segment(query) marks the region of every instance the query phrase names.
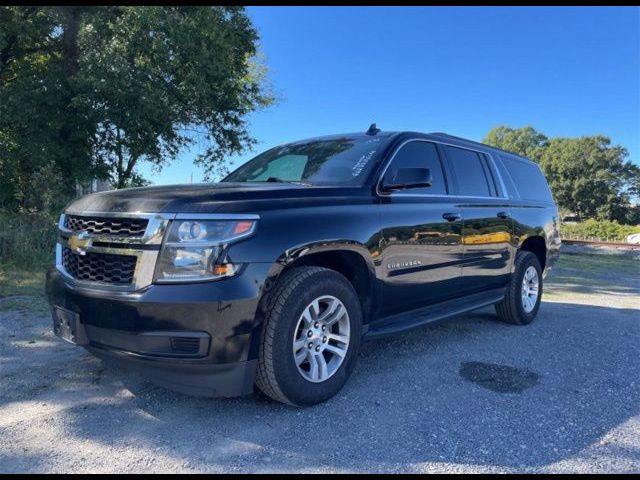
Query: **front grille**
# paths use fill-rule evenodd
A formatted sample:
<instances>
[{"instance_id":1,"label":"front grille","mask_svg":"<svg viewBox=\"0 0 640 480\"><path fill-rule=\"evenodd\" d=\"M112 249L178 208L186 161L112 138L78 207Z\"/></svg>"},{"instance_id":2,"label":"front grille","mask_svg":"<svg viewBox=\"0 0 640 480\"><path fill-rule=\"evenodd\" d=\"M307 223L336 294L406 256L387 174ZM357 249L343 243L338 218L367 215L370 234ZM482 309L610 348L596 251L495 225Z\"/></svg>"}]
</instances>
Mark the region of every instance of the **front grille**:
<instances>
[{"instance_id":1,"label":"front grille","mask_svg":"<svg viewBox=\"0 0 640 480\"><path fill-rule=\"evenodd\" d=\"M134 256L109 254L92 252L88 252L84 255L79 255L74 253L68 248L63 248L62 257L62 264L67 273L76 279L86 281L93 281L121 285L131 284L133 280L137 258Z\"/></svg>"},{"instance_id":2,"label":"front grille","mask_svg":"<svg viewBox=\"0 0 640 480\"><path fill-rule=\"evenodd\" d=\"M72 231L85 231L91 234L99 235L123 237L142 237L147 227L148 219L138 218L117 218L85 217L81 216L67 215L64 220L64 227Z\"/></svg>"}]
</instances>

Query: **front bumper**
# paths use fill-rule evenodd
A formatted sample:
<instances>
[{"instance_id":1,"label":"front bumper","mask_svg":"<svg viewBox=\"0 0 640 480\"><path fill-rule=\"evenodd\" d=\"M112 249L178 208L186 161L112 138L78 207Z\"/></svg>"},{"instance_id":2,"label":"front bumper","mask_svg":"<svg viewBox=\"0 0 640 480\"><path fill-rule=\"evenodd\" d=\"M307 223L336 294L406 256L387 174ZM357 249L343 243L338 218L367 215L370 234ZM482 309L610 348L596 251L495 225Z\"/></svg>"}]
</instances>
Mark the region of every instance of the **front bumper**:
<instances>
[{"instance_id":1,"label":"front bumper","mask_svg":"<svg viewBox=\"0 0 640 480\"><path fill-rule=\"evenodd\" d=\"M128 293L117 293L79 288L68 281L55 268L48 271L46 287L50 305L76 313L83 346L97 357L139 372L160 385L189 394L226 397L248 394L252 391L257 361L261 324L256 314L261 291L269 270L270 264L246 264L241 273L234 277L219 281L189 284L152 285L140 291Z\"/></svg>"}]
</instances>

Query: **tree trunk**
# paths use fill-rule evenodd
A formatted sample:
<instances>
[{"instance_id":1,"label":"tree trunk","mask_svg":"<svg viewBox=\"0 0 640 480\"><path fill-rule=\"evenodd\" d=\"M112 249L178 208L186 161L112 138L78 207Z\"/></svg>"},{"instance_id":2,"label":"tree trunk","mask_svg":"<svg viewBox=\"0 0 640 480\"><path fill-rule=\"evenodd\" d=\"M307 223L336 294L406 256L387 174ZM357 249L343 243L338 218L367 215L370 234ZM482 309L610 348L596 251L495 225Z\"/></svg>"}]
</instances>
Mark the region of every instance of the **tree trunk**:
<instances>
[{"instance_id":1,"label":"tree trunk","mask_svg":"<svg viewBox=\"0 0 640 480\"><path fill-rule=\"evenodd\" d=\"M129 157L126 164L126 168L122 168L123 163L119 162L118 166L118 170L117 189L129 187L128 182L131 178L135 164L137 163L138 158Z\"/></svg>"},{"instance_id":2,"label":"tree trunk","mask_svg":"<svg viewBox=\"0 0 640 480\"><path fill-rule=\"evenodd\" d=\"M79 60L80 52L78 42L78 37L81 19L82 7L74 6L60 7L63 12L64 23L63 27L62 50L62 57L65 86L65 109L68 110L67 118L74 118L72 103L75 94L74 78L77 74L79 70ZM75 195L78 180L75 174L73 166L75 159L67 159L69 160L59 162L63 177L66 181L65 190L70 195ZM67 122L60 130L60 137L64 143L70 143L74 137L73 130L77 127Z\"/></svg>"},{"instance_id":3,"label":"tree trunk","mask_svg":"<svg viewBox=\"0 0 640 480\"><path fill-rule=\"evenodd\" d=\"M78 37L80 26L82 7L74 6L62 7L64 10L65 23L63 35L63 66L66 78L72 78L78 73L79 65L79 52Z\"/></svg>"}]
</instances>

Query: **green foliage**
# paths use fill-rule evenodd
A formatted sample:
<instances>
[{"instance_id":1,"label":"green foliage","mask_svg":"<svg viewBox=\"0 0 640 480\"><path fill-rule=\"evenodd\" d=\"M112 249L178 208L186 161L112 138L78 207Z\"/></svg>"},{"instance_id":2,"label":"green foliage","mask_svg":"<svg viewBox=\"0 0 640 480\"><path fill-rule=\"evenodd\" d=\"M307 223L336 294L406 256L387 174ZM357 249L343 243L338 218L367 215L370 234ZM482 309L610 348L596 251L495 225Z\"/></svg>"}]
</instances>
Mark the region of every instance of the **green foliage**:
<instances>
[{"instance_id":1,"label":"green foliage","mask_svg":"<svg viewBox=\"0 0 640 480\"><path fill-rule=\"evenodd\" d=\"M209 173L214 172L227 155L239 153L253 144L245 120L248 114L271 103L264 79L264 69L257 61L257 33L242 7L75 7L0 7L0 207L25 210L48 208L54 202L34 192L34 186L43 187L33 175L50 174L51 196L62 197L61 202L73 195L78 184L92 178L110 179L117 187L144 184L144 179L135 171L140 162L149 162L160 168L190 145L205 146L204 153L196 159Z\"/></svg>"},{"instance_id":2,"label":"green foliage","mask_svg":"<svg viewBox=\"0 0 640 480\"><path fill-rule=\"evenodd\" d=\"M614 241L624 241L628 235L635 233L640 233L640 225L622 225L614 221L589 219L580 223L566 223L561 226L561 234L563 238L574 239L593 239L605 241L607 240Z\"/></svg>"},{"instance_id":3,"label":"green foliage","mask_svg":"<svg viewBox=\"0 0 640 480\"><path fill-rule=\"evenodd\" d=\"M550 138L530 127L517 129L502 126L492 129L484 140L485 143L526 156L539 163L548 181L555 199L561 210L572 212L582 219L591 218L606 220L615 220L625 223L638 223L638 208L631 205L631 199L640 195L640 167L629 161L626 149L618 145L611 145L611 141L608 137L601 135L572 138Z\"/></svg>"},{"instance_id":4,"label":"green foliage","mask_svg":"<svg viewBox=\"0 0 640 480\"><path fill-rule=\"evenodd\" d=\"M2 227L0 231L0 265L3 269L17 267L27 270L42 270L53 263L57 230L57 218L44 214L0 214L0 223Z\"/></svg>"},{"instance_id":5,"label":"green foliage","mask_svg":"<svg viewBox=\"0 0 640 480\"><path fill-rule=\"evenodd\" d=\"M538 162L549 143L549 139L543 134L539 132L529 125L522 128L516 129L504 126L499 126L492 129L487 135L483 141L483 143L510 151L529 158Z\"/></svg>"},{"instance_id":6,"label":"green foliage","mask_svg":"<svg viewBox=\"0 0 640 480\"><path fill-rule=\"evenodd\" d=\"M605 220L625 220L631 194L635 193L634 181L637 183L640 168L625 160L628 154L622 146L612 146L609 137L599 136L572 138L553 138L545 150L540 161L540 165L548 179L556 201L561 205L573 211L581 218L593 218Z\"/></svg>"}]
</instances>

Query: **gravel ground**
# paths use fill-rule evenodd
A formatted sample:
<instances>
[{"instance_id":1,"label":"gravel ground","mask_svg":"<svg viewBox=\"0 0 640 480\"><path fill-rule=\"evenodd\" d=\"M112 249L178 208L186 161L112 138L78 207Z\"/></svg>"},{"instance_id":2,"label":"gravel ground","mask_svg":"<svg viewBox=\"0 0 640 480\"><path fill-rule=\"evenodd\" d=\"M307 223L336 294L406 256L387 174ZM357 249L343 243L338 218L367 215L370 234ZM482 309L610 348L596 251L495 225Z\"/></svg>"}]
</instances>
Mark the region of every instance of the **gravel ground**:
<instances>
[{"instance_id":1,"label":"gravel ground","mask_svg":"<svg viewBox=\"0 0 640 480\"><path fill-rule=\"evenodd\" d=\"M24 301L2 298L0 307L0 472L418 472L640 472L640 263L637 258L621 256L565 255L546 285L547 293L536 323L523 328L498 323L489 309L398 336L365 344L355 373L343 391L335 399L314 408L299 410L277 404L257 395L239 399L221 400L191 398L156 387L141 378L103 364L80 348L62 343L51 334L48 314Z\"/></svg>"}]
</instances>

